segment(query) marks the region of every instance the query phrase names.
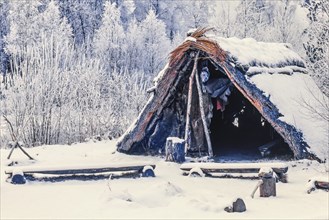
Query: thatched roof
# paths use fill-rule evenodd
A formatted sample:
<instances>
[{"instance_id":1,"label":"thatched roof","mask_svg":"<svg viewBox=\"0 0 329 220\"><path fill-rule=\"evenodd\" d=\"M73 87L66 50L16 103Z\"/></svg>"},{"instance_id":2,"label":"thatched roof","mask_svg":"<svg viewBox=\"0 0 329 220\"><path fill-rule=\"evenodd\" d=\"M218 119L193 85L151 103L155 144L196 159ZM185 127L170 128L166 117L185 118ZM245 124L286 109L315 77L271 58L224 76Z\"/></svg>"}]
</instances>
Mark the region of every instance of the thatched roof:
<instances>
[{"instance_id":1,"label":"thatched roof","mask_svg":"<svg viewBox=\"0 0 329 220\"><path fill-rule=\"evenodd\" d=\"M324 97L311 79L306 73L305 62L286 44L257 42L252 39L222 38L204 34L209 29L198 29L170 54L169 62L156 79L156 90L136 120L118 142L118 150L122 152L156 152L152 145L150 138L162 138L171 135L183 136L181 129L170 131L165 130L156 132L161 128L160 124L172 119L164 117L164 111L170 112L170 117L178 118L181 113L171 112L168 106L175 102L182 102L182 97L186 93L181 88L191 72L191 68L196 51L201 51L201 59L208 59L219 69L226 74L235 86L256 108L261 114L282 137L292 150L296 158L314 157L323 159L322 152L327 147L328 139L327 132L329 128L321 120L311 123L301 113L295 111L302 108L296 102L298 98L307 97L307 104L317 105L317 100ZM296 89L302 92L303 97L297 97ZM169 124L173 129L182 125L178 124ZM305 94L312 89L312 95ZM323 132L319 127L327 128ZM160 133L162 137L153 137ZM302 81L308 82L306 86ZM174 95L180 93L179 97ZM295 90L291 88L295 86Z\"/></svg>"}]
</instances>

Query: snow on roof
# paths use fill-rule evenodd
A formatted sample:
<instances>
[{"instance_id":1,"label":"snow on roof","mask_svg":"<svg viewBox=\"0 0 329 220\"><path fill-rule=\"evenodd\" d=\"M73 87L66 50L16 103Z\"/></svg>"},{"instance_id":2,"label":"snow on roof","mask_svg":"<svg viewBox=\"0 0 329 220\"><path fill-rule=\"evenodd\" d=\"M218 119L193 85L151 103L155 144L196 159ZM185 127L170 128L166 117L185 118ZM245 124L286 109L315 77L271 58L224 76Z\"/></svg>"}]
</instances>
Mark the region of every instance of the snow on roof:
<instances>
[{"instance_id":1,"label":"snow on roof","mask_svg":"<svg viewBox=\"0 0 329 220\"><path fill-rule=\"evenodd\" d=\"M293 75L277 74L273 74L265 73L252 76L247 78L250 82L256 85L259 89L263 91L265 96L269 97L270 101L275 105L276 105L282 115L279 119L295 127L302 132L306 143L311 147L308 149L321 159L329 158L328 146L329 140L329 126L327 121L320 116L326 114L326 110L323 103L328 103L328 98L322 94L310 76L302 73L296 73L295 71Z\"/></svg>"},{"instance_id":2,"label":"snow on roof","mask_svg":"<svg viewBox=\"0 0 329 220\"><path fill-rule=\"evenodd\" d=\"M223 50L227 51L229 56L235 63L245 67L254 66L276 67L291 66L296 66L305 67L305 64L298 54L291 50L289 44L279 43L272 43L258 42L251 38L240 39L235 37L230 38L226 38L211 36L208 37L215 40L220 46Z\"/></svg>"}]
</instances>

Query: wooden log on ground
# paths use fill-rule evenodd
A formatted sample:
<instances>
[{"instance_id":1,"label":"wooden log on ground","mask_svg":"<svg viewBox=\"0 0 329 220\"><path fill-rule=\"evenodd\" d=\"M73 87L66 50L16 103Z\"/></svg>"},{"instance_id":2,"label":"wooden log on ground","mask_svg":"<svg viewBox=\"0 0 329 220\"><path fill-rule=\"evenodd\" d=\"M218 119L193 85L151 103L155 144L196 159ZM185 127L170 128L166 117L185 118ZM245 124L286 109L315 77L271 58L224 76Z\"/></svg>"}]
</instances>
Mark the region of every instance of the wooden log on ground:
<instances>
[{"instance_id":1,"label":"wooden log on ground","mask_svg":"<svg viewBox=\"0 0 329 220\"><path fill-rule=\"evenodd\" d=\"M318 189L322 189L329 190L329 182L327 181L315 181L315 187Z\"/></svg>"},{"instance_id":2,"label":"wooden log on ground","mask_svg":"<svg viewBox=\"0 0 329 220\"><path fill-rule=\"evenodd\" d=\"M325 190L325 191L329 191L329 181L328 176L318 176L310 179L307 184L307 193L309 194L314 191L318 189Z\"/></svg>"},{"instance_id":3,"label":"wooden log on ground","mask_svg":"<svg viewBox=\"0 0 329 220\"><path fill-rule=\"evenodd\" d=\"M171 161L179 163L181 163L185 161L185 150L184 152L185 146L184 148L185 141L182 139L175 137L168 137L166 143L166 148L165 146L166 154L166 161Z\"/></svg>"},{"instance_id":4,"label":"wooden log on ground","mask_svg":"<svg viewBox=\"0 0 329 220\"><path fill-rule=\"evenodd\" d=\"M157 166L153 164L146 164L148 163L140 164L136 163L133 163L129 164L110 164L106 165L88 166L81 166L61 167L57 166L51 167L33 167L29 166L23 167L19 167L19 170L25 174L31 174L35 173L42 174L65 175L84 174L90 174L110 172L116 172L137 171L141 173L142 173L144 167L147 166L151 166L153 169ZM12 175L15 173L16 168L11 168L13 169L9 169L5 170L5 174Z\"/></svg>"},{"instance_id":5,"label":"wooden log on ground","mask_svg":"<svg viewBox=\"0 0 329 220\"><path fill-rule=\"evenodd\" d=\"M184 137L185 143L185 154L186 154L189 147L189 142L190 124L191 104L192 102L192 91L193 83L195 75L197 68L198 59L199 55L199 51L196 55L192 72L189 78L188 99L187 102L186 125L185 128L185 139Z\"/></svg>"},{"instance_id":6,"label":"wooden log on ground","mask_svg":"<svg viewBox=\"0 0 329 220\"><path fill-rule=\"evenodd\" d=\"M185 163L181 165L180 169L184 171L189 171L193 168L200 168L203 172L208 173L259 173L259 172L261 168L266 166L271 167L274 172L280 174L288 172L288 168L287 164L283 163Z\"/></svg>"},{"instance_id":7,"label":"wooden log on ground","mask_svg":"<svg viewBox=\"0 0 329 220\"><path fill-rule=\"evenodd\" d=\"M208 149L208 155L211 157L213 157L213 153L211 141L207 125L205 113L204 106L203 97L201 87L201 85L198 74L197 74L195 78L196 78L196 82L198 93L199 100L199 104L201 116L202 121L205 135L206 137Z\"/></svg>"}]
</instances>

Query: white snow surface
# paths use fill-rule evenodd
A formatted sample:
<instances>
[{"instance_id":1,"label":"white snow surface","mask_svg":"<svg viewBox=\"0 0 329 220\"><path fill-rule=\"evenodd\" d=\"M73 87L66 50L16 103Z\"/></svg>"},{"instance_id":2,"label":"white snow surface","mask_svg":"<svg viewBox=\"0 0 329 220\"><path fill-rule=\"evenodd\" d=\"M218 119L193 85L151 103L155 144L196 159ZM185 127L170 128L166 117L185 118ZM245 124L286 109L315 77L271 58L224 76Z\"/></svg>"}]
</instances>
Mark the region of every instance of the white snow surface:
<instances>
[{"instance_id":1,"label":"white snow surface","mask_svg":"<svg viewBox=\"0 0 329 220\"><path fill-rule=\"evenodd\" d=\"M63 166L72 167L84 165L90 167L94 164L133 163L151 162L156 164L155 172L156 178L129 178L96 180L88 181L70 180L59 182L29 181L23 185L13 185L8 181L4 171L9 163L6 159L10 149L0 149L1 158L0 207L0 219L269 219L329 219L329 199L328 192L317 190L307 195L306 190L308 180L315 176L328 176L328 164L324 165L314 161L303 160L297 161L272 161L276 162L285 162L289 165L288 176L288 183L277 183L277 197L261 198L257 190L254 200L250 195L258 180L201 177L195 178L181 175L180 164L165 161L164 157L138 156L127 155L116 152L115 141L104 141L96 143L91 142L67 146L58 145L52 146L44 146L26 149L37 161L31 161L16 148L11 159L18 163L14 167L27 166L33 167L38 166ZM228 213L223 210L237 197L242 198L246 204L247 211L242 213ZM190 162L192 158L187 158Z\"/></svg>"},{"instance_id":2,"label":"white snow surface","mask_svg":"<svg viewBox=\"0 0 329 220\"><path fill-rule=\"evenodd\" d=\"M211 35L207 37L209 37L217 41L221 48L226 51L235 59L238 64L249 66L254 66L256 62L257 66L277 67L284 65L288 65L297 62L304 64L304 62L297 53L291 50L289 44L282 43L278 43L258 42L255 39L251 38L240 39L235 37L227 38L218 37Z\"/></svg>"},{"instance_id":3,"label":"white snow surface","mask_svg":"<svg viewBox=\"0 0 329 220\"><path fill-rule=\"evenodd\" d=\"M276 105L283 117L280 117L281 120L295 127L302 132L306 142L310 147L310 151L316 154L322 160L329 158L329 122L320 117L320 115L328 114L327 109L323 106L328 104L329 101L327 97L323 95L309 75L298 73L294 73L293 75L275 74L265 74L259 74L249 78L249 80L253 83L268 96L271 102ZM319 114L313 112L318 110Z\"/></svg>"}]
</instances>

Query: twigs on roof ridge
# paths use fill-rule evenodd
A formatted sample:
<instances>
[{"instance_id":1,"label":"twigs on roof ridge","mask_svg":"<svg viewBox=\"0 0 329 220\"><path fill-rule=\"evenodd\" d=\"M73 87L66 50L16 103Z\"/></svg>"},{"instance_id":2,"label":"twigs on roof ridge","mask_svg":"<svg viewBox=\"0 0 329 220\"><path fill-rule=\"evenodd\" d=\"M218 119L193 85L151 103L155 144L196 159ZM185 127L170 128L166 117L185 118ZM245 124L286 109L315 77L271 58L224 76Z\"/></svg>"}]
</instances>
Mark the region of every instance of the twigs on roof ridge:
<instances>
[{"instance_id":1,"label":"twigs on roof ridge","mask_svg":"<svg viewBox=\"0 0 329 220\"><path fill-rule=\"evenodd\" d=\"M214 58L216 61L223 62L226 58L226 54L225 52L215 41L208 38L204 35L207 31L212 30L212 28L198 28L197 30L193 32L190 36L191 39L187 39L180 45L170 53L170 57L169 66L171 67L176 66L178 62L184 55L188 50L197 50L205 52L210 58Z\"/></svg>"}]
</instances>

